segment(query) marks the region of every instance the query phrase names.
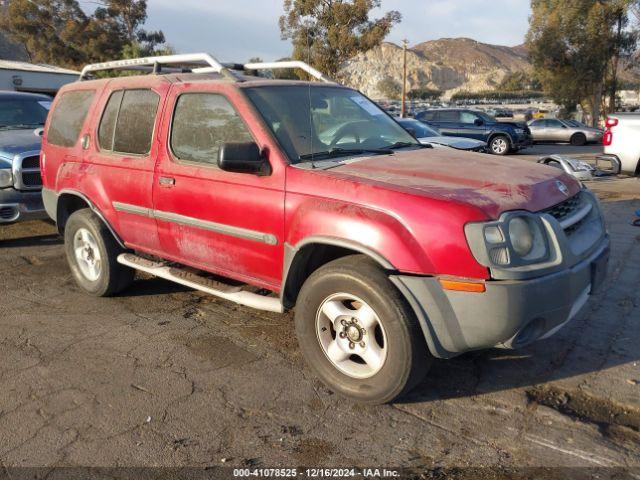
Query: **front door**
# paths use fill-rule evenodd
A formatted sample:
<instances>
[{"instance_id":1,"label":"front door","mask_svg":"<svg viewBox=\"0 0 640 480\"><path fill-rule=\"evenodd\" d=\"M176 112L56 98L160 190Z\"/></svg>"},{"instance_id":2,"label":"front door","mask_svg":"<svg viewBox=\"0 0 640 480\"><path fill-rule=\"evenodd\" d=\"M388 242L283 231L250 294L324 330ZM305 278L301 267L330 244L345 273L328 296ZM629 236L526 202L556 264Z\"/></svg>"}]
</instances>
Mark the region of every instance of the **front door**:
<instances>
[{"instance_id":1,"label":"front door","mask_svg":"<svg viewBox=\"0 0 640 480\"><path fill-rule=\"evenodd\" d=\"M259 125L258 121L246 122L242 119L255 115L244 97L236 88L221 84L202 85L198 91L176 83L169 94L165 117L163 121L161 146L164 150L157 165L153 196L154 210L163 256L184 264L273 290L279 290L282 277L284 226L284 190L285 164L278 150L266 132L257 128L249 128L248 124ZM216 165L221 144L255 142L263 151L272 166L272 174L264 176L223 171Z\"/></svg>"},{"instance_id":2,"label":"front door","mask_svg":"<svg viewBox=\"0 0 640 480\"><path fill-rule=\"evenodd\" d=\"M467 111L460 112L460 126L458 130L459 136L469 138L485 141L488 139L488 130L485 121L475 113Z\"/></svg>"}]
</instances>

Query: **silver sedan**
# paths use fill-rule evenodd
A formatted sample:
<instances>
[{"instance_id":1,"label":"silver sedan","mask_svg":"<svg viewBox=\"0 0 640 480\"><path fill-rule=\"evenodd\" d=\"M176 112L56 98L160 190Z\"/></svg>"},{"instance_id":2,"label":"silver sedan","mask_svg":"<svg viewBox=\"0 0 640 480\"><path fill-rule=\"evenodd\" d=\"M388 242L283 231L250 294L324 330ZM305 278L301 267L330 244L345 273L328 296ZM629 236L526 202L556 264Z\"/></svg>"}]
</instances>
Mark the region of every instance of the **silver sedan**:
<instances>
[{"instance_id":1,"label":"silver sedan","mask_svg":"<svg viewBox=\"0 0 640 480\"><path fill-rule=\"evenodd\" d=\"M600 129L579 125L558 119L538 119L533 120L528 123L534 142L566 142L578 146L584 145L588 143L601 143L604 132Z\"/></svg>"}]
</instances>

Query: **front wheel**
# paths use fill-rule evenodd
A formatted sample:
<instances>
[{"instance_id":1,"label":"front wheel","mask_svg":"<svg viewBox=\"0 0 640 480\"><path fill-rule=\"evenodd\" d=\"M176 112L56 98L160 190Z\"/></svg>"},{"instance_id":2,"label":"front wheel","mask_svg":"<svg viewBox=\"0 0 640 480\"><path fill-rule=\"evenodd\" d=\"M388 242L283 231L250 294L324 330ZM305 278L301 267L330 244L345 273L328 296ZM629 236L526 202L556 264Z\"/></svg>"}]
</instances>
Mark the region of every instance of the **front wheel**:
<instances>
[{"instance_id":1,"label":"front wheel","mask_svg":"<svg viewBox=\"0 0 640 480\"><path fill-rule=\"evenodd\" d=\"M497 135L491 139L489 145L489 149L492 154L497 155L508 155L510 148L510 144L509 140L506 136L502 135Z\"/></svg>"},{"instance_id":2,"label":"front wheel","mask_svg":"<svg viewBox=\"0 0 640 480\"><path fill-rule=\"evenodd\" d=\"M572 146L584 146L587 142L586 136L584 134L580 133L576 133L571 137L570 142Z\"/></svg>"},{"instance_id":3,"label":"front wheel","mask_svg":"<svg viewBox=\"0 0 640 480\"><path fill-rule=\"evenodd\" d=\"M426 348L424 337L413 312L399 292L379 267L365 256L354 255L331 262L313 273L305 283L300 293L295 316L296 330L301 349L308 363L328 387L342 395L363 403L378 404L389 402L413 388L426 374L432 358Z\"/></svg>"}]
</instances>

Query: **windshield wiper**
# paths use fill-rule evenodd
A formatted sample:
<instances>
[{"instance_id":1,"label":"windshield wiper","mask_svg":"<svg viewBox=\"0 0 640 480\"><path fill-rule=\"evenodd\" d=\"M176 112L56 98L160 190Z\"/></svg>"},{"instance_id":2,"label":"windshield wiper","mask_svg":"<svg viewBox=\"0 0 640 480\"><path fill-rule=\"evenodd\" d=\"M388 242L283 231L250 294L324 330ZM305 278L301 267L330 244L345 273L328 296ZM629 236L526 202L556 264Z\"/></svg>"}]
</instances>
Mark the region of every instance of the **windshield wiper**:
<instances>
[{"instance_id":1,"label":"windshield wiper","mask_svg":"<svg viewBox=\"0 0 640 480\"><path fill-rule=\"evenodd\" d=\"M419 143L405 142L397 142L384 148L389 149L393 150L412 147L425 148L433 148L429 145L424 145Z\"/></svg>"},{"instance_id":2,"label":"windshield wiper","mask_svg":"<svg viewBox=\"0 0 640 480\"><path fill-rule=\"evenodd\" d=\"M334 158L344 156L365 154L366 153L370 153L380 155L388 155L393 154L393 150L389 148L371 149L351 149L333 148L331 150L301 155L299 156L299 160L315 159L318 157Z\"/></svg>"}]
</instances>

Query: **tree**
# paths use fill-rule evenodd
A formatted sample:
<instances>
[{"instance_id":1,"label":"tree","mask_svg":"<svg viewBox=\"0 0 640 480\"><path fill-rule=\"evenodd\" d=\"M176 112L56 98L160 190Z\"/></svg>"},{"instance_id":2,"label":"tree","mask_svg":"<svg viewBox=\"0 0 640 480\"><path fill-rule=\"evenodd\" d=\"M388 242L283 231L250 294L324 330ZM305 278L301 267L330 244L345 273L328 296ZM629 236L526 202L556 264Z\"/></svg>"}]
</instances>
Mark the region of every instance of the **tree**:
<instances>
[{"instance_id":1,"label":"tree","mask_svg":"<svg viewBox=\"0 0 640 480\"><path fill-rule=\"evenodd\" d=\"M89 20L75 0L13 0L0 19L0 26L10 39L23 46L31 62L46 63L52 63L71 67L76 66L84 62L86 58L84 49L85 45L81 33L87 28Z\"/></svg>"},{"instance_id":2,"label":"tree","mask_svg":"<svg viewBox=\"0 0 640 480\"><path fill-rule=\"evenodd\" d=\"M586 102L594 125L599 121L602 101L606 86L611 85L608 94L615 98L618 83L608 84L612 77L617 78L618 65L616 60L632 46L627 43L627 35L617 29L618 25L624 26L633 0L532 0L531 4L533 12L527 37L527 46L538 77L546 93L568 112L575 111L577 105Z\"/></svg>"},{"instance_id":3,"label":"tree","mask_svg":"<svg viewBox=\"0 0 640 480\"><path fill-rule=\"evenodd\" d=\"M401 14L396 11L388 12L378 19L373 20L368 17L373 9L380 7L381 0L284 0L284 15L280 17L280 27L283 40L291 40L293 44L293 59L305 61L332 78L336 78L343 63L359 53L367 51L380 44L389 33L394 25L401 21Z\"/></svg>"},{"instance_id":4,"label":"tree","mask_svg":"<svg viewBox=\"0 0 640 480\"><path fill-rule=\"evenodd\" d=\"M12 0L0 19L0 28L15 42L23 46L32 62L53 64L73 68L80 68L83 64L127 57L134 53L140 56L151 55L166 48L163 32L148 32L142 27L146 18L146 0L105 0L90 17L83 11L76 0Z\"/></svg>"},{"instance_id":5,"label":"tree","mask_svg":"<svg viewBox=\"0 0 640 480\"><path fill-rule=\"evenodd\" d=\"M523 71L516 71L506 75L497 87L497 90L502 91L517 91L532 90L536 91L541 89L542 87L535 75L531 72Z\"/></svg>"},{"instance_id":6,"label":"tree","mask_svg":"<svg viewBox=\"0 0 640 480\"><path fill-rule=\"evenodd\" d=\"M443 92L439 90L426 88L422 88L420 89L414 89L408 92L408 98L414 100L435 100L441 98L443 94Z\"/></svg>"},{"instance_id":7,"label":"tree","mask_svg":"<svg viewBox=\"0 0 640 480\"><path fill-rule=\"evenodd\" d=\"M399 99L401 95L402 91L402 87L399 82L390 77L385 77L377 83L376 88L381 96L387 99Z\"/></svg>"}]
</instances>

